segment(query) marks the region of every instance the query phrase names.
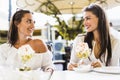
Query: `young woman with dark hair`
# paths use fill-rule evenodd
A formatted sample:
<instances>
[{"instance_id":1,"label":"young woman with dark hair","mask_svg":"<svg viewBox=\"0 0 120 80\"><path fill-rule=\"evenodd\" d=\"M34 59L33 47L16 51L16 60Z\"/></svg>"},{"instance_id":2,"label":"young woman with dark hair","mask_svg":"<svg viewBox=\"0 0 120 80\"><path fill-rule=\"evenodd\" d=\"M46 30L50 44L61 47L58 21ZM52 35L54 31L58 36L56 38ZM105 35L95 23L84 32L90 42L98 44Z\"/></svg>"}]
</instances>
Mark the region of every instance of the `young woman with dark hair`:
<instances>
[{"instance_id":1,"label":"young woman with dark hair","mask_svg":"<svg viewBox=\"0 0 120 80\"><path fill-rule=\"evenodd\" d=\"M13 16L10 24L10 28L8 34L8 42L1 45L0 46L0 62L1 66L3 64L10 66L15 66L13 67L18 68L22 66L22 64L20 60L19 59L19 54L17 54L21 52L21 54L24 53L34 53L31 55L34 55L32 59L27 62L29 63L25 64L30 67L32 69L36 69L40 68L44 70L45 71L53 71L54 67L52 61L52 55L47 48L45 44L42 40L38 39L33 39L32 36L33 32L35 28L34 23L35 25L35 21L33 20L32 13L30 11L26 10L20 10L16 12Z\"/></svg>"},{"instance_id":2,"label":"young woman with dark hair","mask_svg":"<svg viewBox=\"0 0 120 80\"><path fill-rule=\"evenodd\" d=\"M81 37L80 36L79 34L74 41L73 49L72 50L70 62L68 66L68 67L69 70L73 70L73 67L77 67L77 63L78 63L80 59L77 57L75 51L76 45L80 40L86 42L91 50L92 51L89 57L90 58L84 59L83 63L87 64L91 64L93 67L110 66L117 66L118 60L120 56L120 39L119 37L114 35L116 33L112 33L110 27L109 29L109 24L108 22L104 11L99 5L95 4L90 4L90 5L83 9L84 21L83 23L86 29L86 33L87 32L85 36ZM116 32L119 33L115 35L117 35L120 33Z\"/></svg>"}]
</instances>

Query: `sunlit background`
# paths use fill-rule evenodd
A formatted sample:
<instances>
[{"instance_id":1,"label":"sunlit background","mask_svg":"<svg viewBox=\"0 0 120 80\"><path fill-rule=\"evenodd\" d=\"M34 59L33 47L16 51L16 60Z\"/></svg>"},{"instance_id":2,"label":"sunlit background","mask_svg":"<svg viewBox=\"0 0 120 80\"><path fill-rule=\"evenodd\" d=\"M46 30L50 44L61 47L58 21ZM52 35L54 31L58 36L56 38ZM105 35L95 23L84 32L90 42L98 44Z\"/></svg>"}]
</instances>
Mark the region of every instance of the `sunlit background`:
<instances>
[{"instance_id":1,"label":"sunlit background","mask_svg":"<svg viewBox=\"0 0 120 80\"><path fill-rule=\"evenodd\" d=\"M11 11L9 14L9 2L10 0L1 0L0 3L0 8L1 6L0 11L0 30L8 30L9 26L9 23L10 15L11 17L16 10L18 8L15 3L16 3L16 0L11 0L11 4L12 4L11 7ZM44 14L40 13L34 13L34 15L36 23L35 26L36 24L36 29L43 28L44 28L45 24L48 23L52 25L57 23L55 19L51 16L48 16ZM119 6L106 10L107 15L110 22L112 22L114 27L118 30L120 30L119 25L120 27L120 6ZM71 17L73 15L65 15L67 14L61 16L61 18L62 18L66 21L68 21Z\"/></svg>"}]
</instances>

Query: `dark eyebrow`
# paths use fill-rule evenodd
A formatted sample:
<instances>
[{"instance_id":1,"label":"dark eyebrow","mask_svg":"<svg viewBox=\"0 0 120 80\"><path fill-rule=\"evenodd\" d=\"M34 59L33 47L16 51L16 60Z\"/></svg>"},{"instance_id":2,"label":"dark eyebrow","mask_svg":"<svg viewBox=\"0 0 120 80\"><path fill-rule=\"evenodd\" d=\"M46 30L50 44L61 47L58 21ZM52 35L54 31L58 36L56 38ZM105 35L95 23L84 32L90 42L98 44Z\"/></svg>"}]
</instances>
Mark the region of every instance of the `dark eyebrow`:
<instances>
[{"instance_id":1,"label":"dark eyebrow","mask_svg":"<svg viewBox=\"0 0 120 80\"><path fill-rule=\"evenodd\" d=\"M32 19L27 18L27 20L31 20L32 22Z\"/></svg>"},{"instance_id":2,"label":"dark eyebrow","mask_svg":"<svg viewBox=\"0 0 120 80\"><path fill-rule=\"evenodd\" d=\"M31 19L27 19L27 21L32 21L30 22L34 21Z\"/></svg>"},{"instance_id":3,"label":"dark eyebrow","mask_svg":"<svg viewBox=\"0 0 120 80\"><path fill-rule=\"evenodd\" d=\"M35 24L35 21L31 19L26 19L31 22L33 21Z\"/></svg>"},{"instance_id":4,"label":"dark eyebrow","mask_svg":"<svg viewBox=\"0 0 120 80\"><path fill-rule=\"evenodd\" d=\"M86 16L82 18L84 18L84 19L89 17L90 16Z\"/></svg>"},{"instance_id":5,"label":"dark eyebrow","mask_svg":"<svg viewBox=\"0 0 120 80\"><path fill-rule=\"evenodd\" d=\"M32 19L28 19L26 20L32 21Z\"/></svg>"}]
</instances>

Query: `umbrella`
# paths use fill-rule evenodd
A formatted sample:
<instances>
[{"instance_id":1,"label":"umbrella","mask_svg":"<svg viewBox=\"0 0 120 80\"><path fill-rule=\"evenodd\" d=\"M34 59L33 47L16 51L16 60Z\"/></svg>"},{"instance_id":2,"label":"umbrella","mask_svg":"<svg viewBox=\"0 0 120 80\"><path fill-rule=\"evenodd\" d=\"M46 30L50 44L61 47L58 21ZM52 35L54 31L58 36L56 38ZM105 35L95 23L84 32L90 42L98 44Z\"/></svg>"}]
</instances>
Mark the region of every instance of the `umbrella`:
<instances>
[{"instance_id":1,"label":"umbrella","mask_svg":"<svg viewBox=\"0 0 120 80\"><path fill-rule=\"evenodd\" d=\"M24 9L28 9L32 11L39 12L45 11L49 11L48 7L50 7L51 10L54 6L56 8L61 12L56 11L57 13L68 14L72 14L70 13L75 14L77 14L81 12L81 8L82 10L83 8L91 3L96 3L100 4L104 7L110 8L120 5L120 1L118 0L17 0L16 3L18 7Z\"/></svg>"},{"instance_id":2,"label":"umbrella","mask_svg":"<svg viewBox=\"0 0 120 80\"><path fill-rule=\"evenodd\" d=\"M85 6L90 4L92 2L96 0L17 0L16 3L19 8L28 9L33 11L38 12L49 10L49 9L46 8L49 6L56 6L56 8L60 10L61 13L80 13L81 9ZM44 6L40 6L45 3L46 3L46 7L44 4Z\"/></svg>"}]
</instances>

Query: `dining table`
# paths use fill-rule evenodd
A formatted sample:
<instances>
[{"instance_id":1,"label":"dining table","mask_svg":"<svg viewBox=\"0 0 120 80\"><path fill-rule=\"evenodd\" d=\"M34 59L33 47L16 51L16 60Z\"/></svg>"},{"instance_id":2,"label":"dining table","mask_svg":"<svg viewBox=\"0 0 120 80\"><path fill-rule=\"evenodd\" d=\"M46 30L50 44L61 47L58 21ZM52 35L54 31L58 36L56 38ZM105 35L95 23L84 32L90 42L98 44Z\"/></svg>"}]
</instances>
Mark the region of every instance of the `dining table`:
<instances>
[{"instance_id":1,"label":"dining table","mask_svg":"<svg viewBox=\"0 0 120 80\"><path fill-rule=\"evenodd\" d=\"M120 80L120 67L110 67L98 68L97 70L97 68L93 70L93 69L88 70L78 69L80 70L75 69L74 71L64 70L65 71L56 70L52 72L45 72L38 70L23 71L19 71L19 69L13 69L9 67L10 68L6 67L8 68L4 67L0 67L0 80Z\"/></svg>"},{"instance_id":2,"label":"dining table","mask_svg":"<svg viewBox=\"0 0 120 80\"><path fill-rule=\"evenodd\" d=\"M52 76L51 72L45 72L40 70L36 70L24 71L20 71L18 68L14 69L9 67L5 67L1 66L3 67L0 66L0 80L50 80L51 74Z\"/></svg>"},{"instance_id":3,"label":"dining table","mask_svg":"<svg viewBox=\"0 0 120 80\"><path fill-rule=\"evenodd\" d=\"M54 71L53 75L52 75L50 80L120 80L120 74L117 74L103 73L93 71L87 72L72 71L65 70L67 71Z\"/></svg>"}]
</instances>

